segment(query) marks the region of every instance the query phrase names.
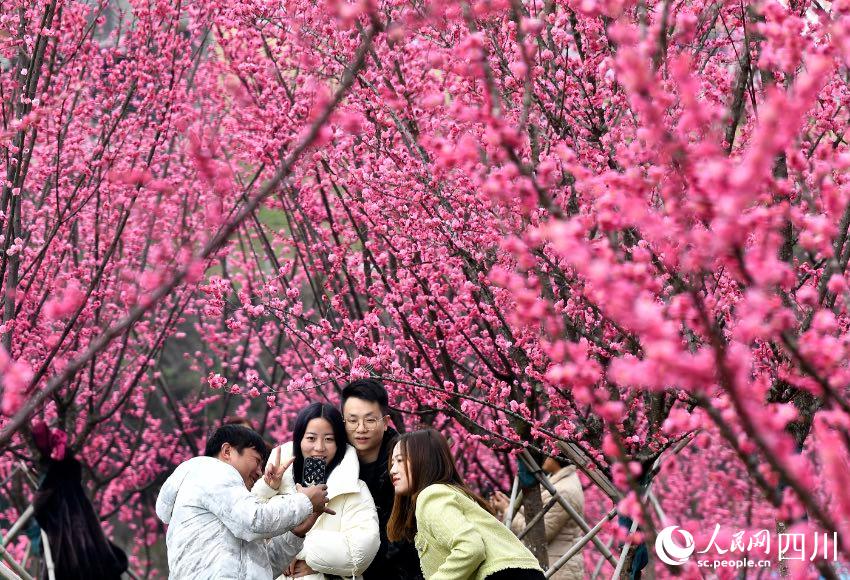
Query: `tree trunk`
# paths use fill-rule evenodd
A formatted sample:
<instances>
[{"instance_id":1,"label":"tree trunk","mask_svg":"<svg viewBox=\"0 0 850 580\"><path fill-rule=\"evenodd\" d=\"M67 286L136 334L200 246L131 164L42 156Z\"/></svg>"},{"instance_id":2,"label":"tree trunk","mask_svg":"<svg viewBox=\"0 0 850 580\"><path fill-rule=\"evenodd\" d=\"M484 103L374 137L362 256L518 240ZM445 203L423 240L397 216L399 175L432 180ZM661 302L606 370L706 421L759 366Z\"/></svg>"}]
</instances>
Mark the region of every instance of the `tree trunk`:
<instances>
[{"instance_id":1,"label":"tree trunk","mask_svg":"<svg viewBox=\"0 0 850 580\"><path fill-rule=\"evenodd\" d=\"M788 578L790 574L789 575L788 561L786 560L779 559L777 563L777 569L778 573L781 578ZM787 533L787 526L784 520L778 519L777 518L776 525L777 538L779 538L779 535Z\"/></svg>"},{"instance_id":2,"label":"tree trunk","mask_svg":"<svg viewBox=\"0 0 850 580\"><path fill-rule=\"evenodd\" d=\"M537 559L541 566L544 570L548 568L548 554L545 530L544 518L541 518L524 537L523 541ZM523 496L522 506L526 522L530 522L543 508L540 486L536 481L532 486L522 488Z\"/></svg>"},{"instance_id":3,"label":"tree trunk","mask_svg":"<svg viewBox=\"0 0 850 580\"><path fill-rule=\"evenodd\" d=\"M628 552L625 559L624 564L619 576L619 580L629 580L633 563L635 552L638 547L633 545L629 547Z\"/></svg>"}]
</instances>

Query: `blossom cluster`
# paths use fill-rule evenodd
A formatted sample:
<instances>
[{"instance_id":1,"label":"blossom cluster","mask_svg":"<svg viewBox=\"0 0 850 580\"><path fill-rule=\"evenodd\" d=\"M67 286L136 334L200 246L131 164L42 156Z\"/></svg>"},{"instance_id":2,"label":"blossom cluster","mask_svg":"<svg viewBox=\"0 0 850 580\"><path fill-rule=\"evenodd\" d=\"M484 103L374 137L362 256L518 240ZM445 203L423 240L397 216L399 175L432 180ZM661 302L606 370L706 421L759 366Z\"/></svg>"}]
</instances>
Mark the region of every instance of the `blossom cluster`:
<instances>
[{"instance_id":1,"label":"blossom cluster","mask_svg":"<svg viewBox=\"0 0 850 580\"><path fill-rule=\"evenodd\" d=\"M338 401L340 388L351 378L377 376L388 386L396 426L434 425L450 435L469 481L508 489L520 448L541 457L574 442L621 492L618 510L642 524L637 538L650 539L670 521L726 518L721 524L751 529L811 521L839 538L841 557L850 559L848 456L850 436L850 279L850 147L847 142L850 3L632 0L307 1L89 2L43 0L18 3L0 16L1 187L0 194L0 384L2 395L0 476L8 521L22 512L31 493L15 462L35 454L25 433L31 415L68 434L68 449L83 459L96 506L108 524L140 532L132 565L147 573L144 547L159 539L151 499L163 474L200 449L207 432L229 415L247 416L269 439L284 440L294 413L308 400ZM590 488L588 513L604 516L612 501ZM650 477L661 511L644 502ZM623 541L628 532L611 523L604 533Z\"/></svg>"}]
</instances>

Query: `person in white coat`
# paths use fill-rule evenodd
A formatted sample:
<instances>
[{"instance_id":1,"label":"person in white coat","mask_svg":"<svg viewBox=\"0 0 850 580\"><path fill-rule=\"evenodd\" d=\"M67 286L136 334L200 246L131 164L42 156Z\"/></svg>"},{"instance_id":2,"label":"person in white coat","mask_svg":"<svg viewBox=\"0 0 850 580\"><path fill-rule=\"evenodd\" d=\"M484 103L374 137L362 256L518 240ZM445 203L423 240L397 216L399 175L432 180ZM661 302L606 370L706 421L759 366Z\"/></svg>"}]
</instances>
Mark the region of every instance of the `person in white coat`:
<instances>
[{"instance_id":1,"label":"person in white coat","mask_svg":"<svg viewBox=\"0 0 850 580\"><path fill-rule=\"evenodd\" d=\"M252 492L262 498L273 498L279 494L287 495L296 492L296 483L301 483L305 457L318 457L326 462L328 503L327 508L335 514L323 513L307 534L302 548L288 568L279 571L284 579L325 580L334 576L359 580L377 553L380 543L377 511L372 497L365 483L359 479L359 464L355 448L348 445L342 414L329 404L313 403L298 413L293 430L293 441L274 449L271 454L271 462L285 464L290 458L294 458L292 465L284 471L280 488L276 490L261 478L255 483Z\"/></svg>"},{"instance_id":2,"label":"person in white coat","mask_svg":"<svg viewBox=\"0 0 850 580\"><path fill-rule=\"evenodd\" d=\"M275 571L287 566L302 548L304 536L313 524L327 501L326 489L322 486L313 486L291 496L264 502L248 491L262 473L261 467L268 451L260 435L245 427L230 425L219 428L207 441L205 456L193 458L181 464L165 482L157 498L156 513L168 527L166 538L170 580L197 580L214 578L218 580L271 580ZM273 483L281 478L283 465L276 470L270 469L267 475Z\"/></svg>"}]
</instances>

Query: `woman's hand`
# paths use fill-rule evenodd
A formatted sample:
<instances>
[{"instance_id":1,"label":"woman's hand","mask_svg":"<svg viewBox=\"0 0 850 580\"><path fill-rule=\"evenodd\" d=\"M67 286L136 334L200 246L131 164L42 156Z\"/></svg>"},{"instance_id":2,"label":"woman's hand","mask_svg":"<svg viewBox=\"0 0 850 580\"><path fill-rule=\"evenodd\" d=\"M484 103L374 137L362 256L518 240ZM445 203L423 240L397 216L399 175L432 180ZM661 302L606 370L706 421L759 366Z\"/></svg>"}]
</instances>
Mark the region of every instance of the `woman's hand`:
<instances>
[{"instance_id":1,"label":"woman's hand","mask_svg":"<svg viewBox=\"0 0 850 580\"><path fill-rule=\"evenodd\" d=\"M285 573L288 577L297 578L304 577L315 573L315 571L307 565L305 561L301 560L293 560L289 567L287 569Z\"/></svg>"},{"instance_id":2,"label":"woman's hand","mask_svg":"<svg viewBox=\"0 0 850 580\"><path fill-rule=\"evenodd\" d=\"M496 490L490 498L489 502L491 507L500 517L504 515L510 504L510 500L503 492Z\"/></svg>"},{"instance_id":3,"label":"woman's hand","mask_svg":"<svg viewBox=\"0 0 850 580\"><path fill-rule=\"evenodd\" d=\"M281 450L279 446L276 450L275 460L267 465L264 476L264 480L267 485L273 489L279 490L281 483L283 474L292 463L294 461L294 457L290 458L285 465L281 465Z\"/></svg>"}]
</instances>

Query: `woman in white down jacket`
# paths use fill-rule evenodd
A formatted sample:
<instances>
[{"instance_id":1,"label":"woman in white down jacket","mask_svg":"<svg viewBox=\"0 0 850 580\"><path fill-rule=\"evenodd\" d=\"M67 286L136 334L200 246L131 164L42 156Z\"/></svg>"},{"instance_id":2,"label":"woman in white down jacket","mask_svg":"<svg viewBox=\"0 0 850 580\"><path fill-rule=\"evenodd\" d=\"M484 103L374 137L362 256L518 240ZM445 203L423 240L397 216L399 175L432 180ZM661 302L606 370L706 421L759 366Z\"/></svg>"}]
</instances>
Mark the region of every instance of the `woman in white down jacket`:
<instances>
[{"instance_id":1,"label":"woman in white down jacket","mask_svg":"<svg viewBox=\"0 0 850 580\"><path fill-rule=\"evenodd\" d=\"M269 461L285 463L294 455L295 461L283 474L279 489L274 489L263 479L258 480L251 491L262 498L270 498L277 494L296 493L296 483L301 483L305 456L323 458L327 466L327 489L329 501L327 508L336 514L323 513L305 537L303 548L288 569L279 571L284 579L323 580L336 576L358 580L374 558L380 544L377 511L372 497L365 483L359 479L359 464L355 449L348 444L342 414L330 404L314 403L300 411L293 427L293 442L286 443L272 451Z\"/></svg>"}]
</instances>

